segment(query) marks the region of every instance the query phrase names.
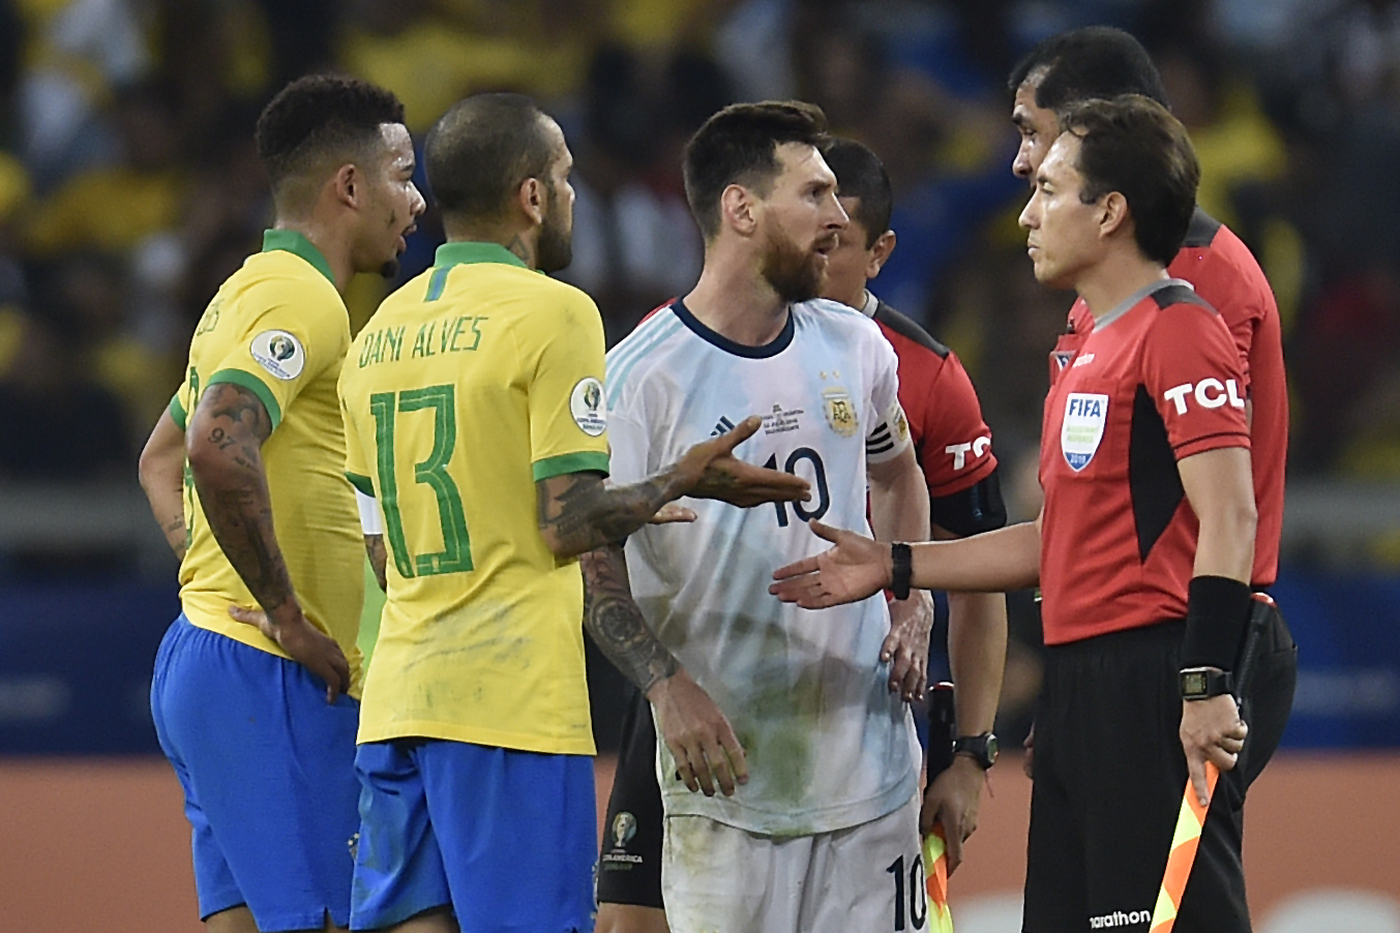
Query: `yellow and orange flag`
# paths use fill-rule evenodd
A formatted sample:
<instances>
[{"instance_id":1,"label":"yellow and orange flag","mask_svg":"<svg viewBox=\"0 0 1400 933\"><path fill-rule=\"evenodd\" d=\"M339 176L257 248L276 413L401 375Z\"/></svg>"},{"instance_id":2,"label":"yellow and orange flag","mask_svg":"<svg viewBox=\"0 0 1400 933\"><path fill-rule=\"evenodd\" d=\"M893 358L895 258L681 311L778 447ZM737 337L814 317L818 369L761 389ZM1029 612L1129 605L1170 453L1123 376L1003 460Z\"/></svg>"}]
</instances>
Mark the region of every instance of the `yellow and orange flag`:
<instances>
[{"instance_id":1,"label":"yellow and orange flag","mask_svg":"<svg viewBox=\"0 0 1400 933\"><path fill-rule=\"evenodd\" d=\"M934 832L923 838L923 855L925 866L929 933L953 933L952 915L947 901L948 875L946 846L942 825L935 825Z\"/></svg>"}]
</instances>

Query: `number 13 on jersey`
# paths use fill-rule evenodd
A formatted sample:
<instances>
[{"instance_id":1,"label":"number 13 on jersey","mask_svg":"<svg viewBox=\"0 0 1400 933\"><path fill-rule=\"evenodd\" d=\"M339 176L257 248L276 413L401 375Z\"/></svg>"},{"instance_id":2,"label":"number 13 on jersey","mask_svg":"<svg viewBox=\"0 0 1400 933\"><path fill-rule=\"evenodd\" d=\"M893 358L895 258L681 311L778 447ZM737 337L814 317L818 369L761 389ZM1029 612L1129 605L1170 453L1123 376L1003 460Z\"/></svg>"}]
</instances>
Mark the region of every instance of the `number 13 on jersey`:
<instances>
[{"instance_id":1,"label":"number 13 on jersey","mask_svg":"<svg viewBox=\"0 0 1400 933\"><path fill-rule=\"evenodd\" d=\"M446 469L455 448L457 429L454 385L442 384L417 389L371 394L370 406L375 422L375 435L380 504L384 515L387 542L397 569L404 578L462 572L473 570L469 539L460 491ZM399 502L400 492L395 463L396 430L400 421L420 418L432 418L431 449L427 457L415 465L413 481L430 487L435 497L443 547L440 551L413 555L410 551ZM424 436L415 430L414 437Z\"/></svg>"}]
</instances>

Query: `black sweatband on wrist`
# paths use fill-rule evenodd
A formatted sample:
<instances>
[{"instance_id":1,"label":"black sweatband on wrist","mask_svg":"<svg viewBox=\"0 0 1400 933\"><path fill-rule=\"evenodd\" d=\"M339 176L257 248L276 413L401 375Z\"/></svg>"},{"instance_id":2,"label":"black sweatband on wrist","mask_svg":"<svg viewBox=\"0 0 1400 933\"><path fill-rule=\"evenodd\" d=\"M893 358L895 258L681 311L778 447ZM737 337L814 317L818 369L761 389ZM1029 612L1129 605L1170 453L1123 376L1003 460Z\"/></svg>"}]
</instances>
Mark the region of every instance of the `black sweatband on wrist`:
<instances>
[{"instance_id":1,"label":"black sweatband on wrist","mask_svg":"<svg viewBox=\"0 0 1400 933\"><path fill-rule=\"evenodd\" d=\"M1212 667L1227 671L1233 670L1237 662L1250 615L1251 590L1247 584L1228 578L1216 576L1197 576L1189 583L1186 627L1181 656L1181 668Z\"/></svg>"},{"instance_id":2,"label":"black sweatband on wrist","mask_svg":"<svg viewBox=\"0 0 1400 933\"><path fill-rule=\"evenodd\" d=\"M907 599L910 594L912 575L912 551L910 545L906 543L895 543L891 545L892 555L892 575L891 590L895 599L900 600Z\"/></svg>"}]
</instances>

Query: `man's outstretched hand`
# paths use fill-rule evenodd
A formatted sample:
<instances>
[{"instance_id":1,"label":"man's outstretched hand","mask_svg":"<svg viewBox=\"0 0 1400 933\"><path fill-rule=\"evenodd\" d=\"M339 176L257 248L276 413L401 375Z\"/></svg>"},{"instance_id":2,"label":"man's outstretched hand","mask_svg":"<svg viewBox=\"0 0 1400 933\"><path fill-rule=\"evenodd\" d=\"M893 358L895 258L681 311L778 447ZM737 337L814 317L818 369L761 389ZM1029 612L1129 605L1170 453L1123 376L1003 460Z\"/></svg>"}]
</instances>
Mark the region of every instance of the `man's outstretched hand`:
<instances>
[{"instance_id":1,"label":"man's outstretched hand","mask_svg":"<svg viewBox=\"0 0 1400 933\"><path fill-rule=\"evenodd\" d=\"M814 533L836 546L820 554L779 568L772 575L777 582L769 586L769 592L785 602L793 602L807 609L817 609L858 601L878 592L890 584L893 572L891 546L854 533L831 527L814 520L807 523Z\"/></svg>"},{"instance_id":2,"label":"man's outstretched hand","mask_svg":"<svg viewBox=\"0 0 1400 933\"><path fill-rule=\"evenodd\" d=\"M806 501L810 499L810 484L798 476L777 470L755 466L733 456L733 449L754 434L762 424L759 416L750 416L726 433L691 447L673 469L677 481L684 494L698 498L719 500L744 508L771 502Z\"/></svg>"}]
</instances>

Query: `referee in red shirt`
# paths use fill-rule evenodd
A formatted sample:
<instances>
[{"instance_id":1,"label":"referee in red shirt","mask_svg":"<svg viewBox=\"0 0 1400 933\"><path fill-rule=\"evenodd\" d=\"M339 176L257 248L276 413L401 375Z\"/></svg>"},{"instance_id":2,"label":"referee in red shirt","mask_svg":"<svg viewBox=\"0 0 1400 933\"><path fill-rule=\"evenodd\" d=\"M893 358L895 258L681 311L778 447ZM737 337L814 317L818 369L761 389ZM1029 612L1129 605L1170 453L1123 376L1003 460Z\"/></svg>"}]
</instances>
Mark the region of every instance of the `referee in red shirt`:
<instances>
[{"instance_id":1,"label":"referee in red shirt","mask_svg":"<svg viewBox=\"0 0 1400 933\"><path fill-rule=\"evenodd\" d=\"M778 596L815 608L864 597L884 586L984 591L1041 585L1048 671L1037 717L1037 746L1023 928L1027 933L1148 928L1187 776L1201 791L1207 759L1222 771L1175 925L1180 933L1244 933L1250 929L1241 858L1244 770L1237 767L1249 731L1231 695L1231 680L1249 613L1256 519L1243 365L1229 330L1215 309L1167 271L1191 225L1199 166L1184 129L1161 105L1141 96L1077 103L1060 114L1060 126L1036 174L1034 192L1021 218L1038 281L1077 290L1095 321L1046 399L1039 473L1046 499L1039 519L961 541L889 546L813 523L813 530L838 544L834 550L776 571ZM1255 686L1255 709L1275 701Z\"/></svg>"},{"instance_id":2,"label":"referee in red shirt","mask_svg":"<svg viewBox=\"0 0 1400 933\"><path fill-rule=\"evenodd\" d=\"M1196 206L1183 244L1168 266L1169 273L1190 283L1197 293L1220 312L1242 357L1248 383L1246 400L1251 429L1253 481L1259 517L1251 584L1262 591L1276 580L1284 503L1284 486L1289 418L1280 318L1274 294L1254 256L1234 232ZM1014 68L1007 84L1014 97L1012 119L1022 138L1012 166L1013 173L1031 182L1058 130L1056 110L1081 100L1137 93L1169 106L1160 75L1143 46L1129 33L1112 27L1090 26L1053 36L1033 48ZM1067 330L1052 356L1052 379L1067 364L1075 345L1093 329L1094 321L1081 297L1070 309Z\"/></svg>"}]
</instances>

